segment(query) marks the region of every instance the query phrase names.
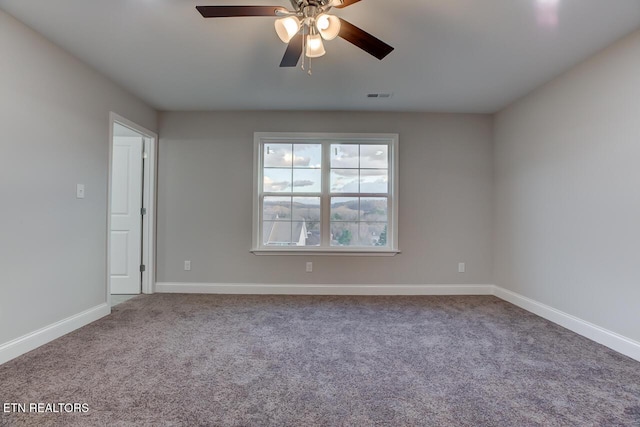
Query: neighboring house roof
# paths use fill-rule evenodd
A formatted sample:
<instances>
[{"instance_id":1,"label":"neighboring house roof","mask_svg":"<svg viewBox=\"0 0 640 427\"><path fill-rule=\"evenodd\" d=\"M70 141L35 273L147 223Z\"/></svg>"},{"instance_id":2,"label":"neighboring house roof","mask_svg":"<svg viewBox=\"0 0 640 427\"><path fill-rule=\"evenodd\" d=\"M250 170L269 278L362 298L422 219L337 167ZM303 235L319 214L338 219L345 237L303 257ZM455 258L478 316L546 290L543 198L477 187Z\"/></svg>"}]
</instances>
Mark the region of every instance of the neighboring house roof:
<instances>
[{"instance_id":1,"label":"neighboring house roof","mask_svg":"<svg viewBox=\"0 0 640 427\"><path fill-rule=\"evenodd\" d=\"M295 245L302 246L306 245L307 234L306 223L302 222L274 221L272 222L266 222L265 225L264 236L265 236L264 243L266 245Z\"/></svg>"}]
</instances>

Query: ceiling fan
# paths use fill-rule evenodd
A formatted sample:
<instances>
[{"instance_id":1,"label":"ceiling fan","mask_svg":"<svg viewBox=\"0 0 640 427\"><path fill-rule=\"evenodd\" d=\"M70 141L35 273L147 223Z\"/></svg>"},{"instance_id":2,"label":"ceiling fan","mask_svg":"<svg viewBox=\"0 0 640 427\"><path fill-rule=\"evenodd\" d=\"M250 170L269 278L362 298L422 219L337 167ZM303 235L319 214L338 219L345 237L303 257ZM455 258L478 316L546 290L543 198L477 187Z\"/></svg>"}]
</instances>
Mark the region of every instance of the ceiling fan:
<instances>
[{"instance_id":1,"label":"ceiling fan","mask_svg":"<svg viewBox=\"0 0 640 427\"><path fill-rule=\"evenodd\" d=\"M304 58L315 58L325 55L323 40L330 40L340 37L381 60L395 49L391 46L345 20L328 13L332 8L345 8L361 0L291 0L292 10L279 6L197 6L196 8L204 18L263 16L278 17L275 21L275 30L280 39L288 45L279 67L296 67L304 51L304 55L302 66L304 70Z\"/></svg>"}]
</instances>

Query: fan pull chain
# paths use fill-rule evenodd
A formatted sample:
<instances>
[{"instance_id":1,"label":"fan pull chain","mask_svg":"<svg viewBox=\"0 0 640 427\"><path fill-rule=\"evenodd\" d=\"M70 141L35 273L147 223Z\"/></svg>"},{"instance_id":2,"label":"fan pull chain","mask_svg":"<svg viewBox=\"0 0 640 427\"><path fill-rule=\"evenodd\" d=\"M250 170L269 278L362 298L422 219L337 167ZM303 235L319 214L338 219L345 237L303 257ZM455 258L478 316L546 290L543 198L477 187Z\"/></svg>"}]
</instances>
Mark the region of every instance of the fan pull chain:
<instances>
[{"instance_id":1,"label":"fan pull chain","mask_svg":"<svg viewBox=\"0 0 640 427\"><path fill-rule=\"evenodd\" d=\"M301 68L304 72L305 68L305 65L304 67L305 62L306 54L305 56L306 48L306 44L305 29L305 25L302 25L302 35L303 39L302 54Z\"/></svg>"},{"instance_id":2,"label":"fan pull chain","mask_svg":"<svg viewBox=\"0 0 640 427\"><path fill-rule=\"evenodd\" d=\"M312 58L310 57L308 57L308 69L307 73L310 77L312 74ZM308 35L310 35L314 34L313 27L309 27L308 30ZM306 57L306 45L305 48L303 51L303 57ZM305 40L308 45L308 41L306 41L306 37L305 36Z\"/></svg>"}]
</instances>

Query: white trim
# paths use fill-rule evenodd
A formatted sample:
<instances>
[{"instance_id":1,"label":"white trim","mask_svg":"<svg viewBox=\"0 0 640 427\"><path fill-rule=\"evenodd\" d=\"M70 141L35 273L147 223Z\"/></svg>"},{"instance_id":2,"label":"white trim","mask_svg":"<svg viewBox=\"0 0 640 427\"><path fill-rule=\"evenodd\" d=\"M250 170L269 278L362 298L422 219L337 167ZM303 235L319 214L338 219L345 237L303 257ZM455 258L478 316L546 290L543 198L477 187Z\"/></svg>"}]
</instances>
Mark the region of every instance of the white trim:
<instances>
[{"instance_id":1,"label":"white trim","mask_svg":"<svg viewBox=\"0 0 640 427\"><path fill-rule=\"evenodd\" d=\"M277 295L493 295L493 285L478 285L474 284L462 285L382 285L360 284L353 285L333 284L234 284L212 283L195 283L157 282L156 287L156 293L234 294Z\"/></svg>"},{"instance_id":2,"label":"white trim","mask_svg":"<svg viewBox=\"0 0 640 427\"><path fill-rule=\"evenodd\" d=\"M277 255L284 255L327 256L395 256L402 252L398 250L371 250L365 251L357 249L345 249L341 248L329 251L330 250L325 251L314 249L306 249L302 248L298 250L288 250L272 249L266 248L268 249L251 250L250 252L256 255L264 256Z\"/></svg>"},{"instance_id":3,"label":"white trim","mask_svg":"<svg viewBox=\"0 0 640 427\"><path fill-rule=\"evenodd\" d=\"M331 255L335 252L341 254L347 253L358 256L393 256L400 253L398 239L399 173L399 133L317 133L309 132L301 133L279 132L254 132L253 191L252 238L251 252L257 255L292 255L296 252L304 252L315 255ZM274 247L264 246L262 240L263 230L262 211L261 206L265 194L262 189L263 173L263 148L265 144L271 142L279 143L283 142L294 143L294 142L323 144L322 190L319 194L287 193L266 193L267 196L278 196L321 197L321 214L320 223L323 228L320 247L307 247L296 249L289 247ZM341 197L387 197L389 205L387 223L387 240L388 246L384 249L355 246L348 249L330 246L329 238L330 208L328 201L331 196L329 185L330 157L325 145L334 142L352 144L380 143L389 146L389 162L388 166L389 176L388 192L382 194L348 193L340 194Z\"/></svg>"},{"instance_id":4,"label":"white trim","mask_svg":"<svg viewBox=\"0 0 640 427\"><path fill-rule=\"evenodd\" d=\"M131 129L143 136L145 140L144 144L147 155L145 161L143 190L144 200L144 206L147 210L143 223L142 234L143 244L142 242L143 252L141 262L147 268L142 274L141 291L145 294L153 294L155 282L156 236L156 228L155 224L156 214L157 184L157 157L158 135L151 131L113 112L109 112L109 149L108 172L107 219L106 284L106 296L107 304L111 305L110 273L111 215L111 196L112 190L111 186L112 172L113 140L113 128L116 123Z\"/></svg>"},{"instance_id":5,"label":"white trim","mask_svg":"<svg viewBox=\"0 0 640 427\"><path fill-rule=\"evenodd\" d=\"M143 221L143 256L142 263L146 266L146 270L142 275L142 293L151 295L154 291L155 280L156 222L157 176L157 148L158 140L157 135L153 134L153 136L145 136L145 151L146 155L144 173L143 205L146 209L145 221Z\"/></svg>"},{"instance_id":6,"label":"white trim","mask_svg":"<svg viewBox=\"0 0 640 427\"><path fill-rule=\"evenodd\" d=\"M0 345L0 365L23 354L28 352L71 332L99 319L110 314L111 310L109 304L104 303L67 318L49 325L8 342Z\"/></svg>"},{"instance_id":7,"label":"white trim","mask_svg":"<svg viewBox=\"0 0 640 427\"><path fill-rule=\"evenodd\" d=\"M161 293L239 294L329 295L493 295L548 320L631 358L640 361L640 342L631 339L506 289L489 284L441 285L369 285L309 284L305 285L287 284L231 284L209 283L175 283L165 282L156 284L155 291ZM8 342L0 345L0 364L4 363L101 318L111 313L110 304L105 303L79 313Z\"/></svg>"},{"instance_id":8,"label":"white trim","mask_svg":"<svg viewBox=\"0 0 640 427\"><path fill-rule=\"evenodd\" d=\"M498 286L494 286L494 290L493 294L497 297L524 309L574 332L589 339L636 360L640 362L640 342L631 339L601 327L559 310Z\"/></svg>"},{"instance_id":9,"label":"white trim","mask_svg":"<svg viewBox=\"0 0 640 427\"><path fill-rule=\"evenodd\" d=\"M156 286L156 292L161 293L227 294L284 295L492 295L513 304L631 358L640 361L640 342L631 339L556 309L495 285L485 284L441 285L377 285L363 284L355 285L333 284L242 284L158 282Z\"/></svg>"}]
</instances>

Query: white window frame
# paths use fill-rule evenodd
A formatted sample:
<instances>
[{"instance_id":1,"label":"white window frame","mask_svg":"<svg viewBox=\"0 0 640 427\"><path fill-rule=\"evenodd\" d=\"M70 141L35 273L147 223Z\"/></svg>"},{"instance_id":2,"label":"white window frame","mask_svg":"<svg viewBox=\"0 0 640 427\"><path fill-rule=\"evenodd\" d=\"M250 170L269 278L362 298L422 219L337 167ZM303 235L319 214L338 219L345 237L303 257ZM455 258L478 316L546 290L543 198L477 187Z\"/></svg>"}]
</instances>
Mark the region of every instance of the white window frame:
<instances>
[{"instance_id":1,"label":"white window frame","mask_svg":"<svg viewBox=\"0 0 640 427\"><path fill-rule=\"evenodd\" d=\"M339 133L299 133L255 132L254 137L254 162L252 248L251 252L257 255L328 255L351 256L393 256L399 253L398 244L398 200L399 190L398 177L399 173L398 162L399 155L398 151L399 139L399 134ZM330 224L330 208L328 200L331 194L328 187L330 165L329 150L324 150L324 144L352 143L357 144L387 144L389 148L389 178L387 232L388 247L362 247L300 246L294 248L290 246L281 247L263 246L262 241L262 205L261 201L263 197L263 146L270 143L290 143L323 143L322 191L319 195L321 199L321 229L326 231ZM368 196L364 192L359 196ZM281 195L286 196L286 192Z\"/></svg>"}]
</instances>

